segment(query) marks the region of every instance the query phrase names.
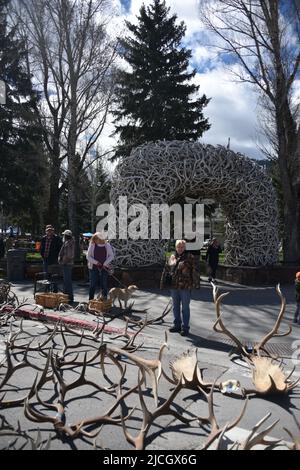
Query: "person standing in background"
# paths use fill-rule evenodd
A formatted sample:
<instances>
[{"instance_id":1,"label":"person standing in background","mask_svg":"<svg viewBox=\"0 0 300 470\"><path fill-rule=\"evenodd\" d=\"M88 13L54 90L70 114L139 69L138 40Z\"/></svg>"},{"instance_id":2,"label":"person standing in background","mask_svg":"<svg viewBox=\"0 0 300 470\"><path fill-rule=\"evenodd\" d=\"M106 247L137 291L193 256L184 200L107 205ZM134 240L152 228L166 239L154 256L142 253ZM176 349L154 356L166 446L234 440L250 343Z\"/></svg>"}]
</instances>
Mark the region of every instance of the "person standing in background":
<instances>
[{"instance_id":1,"label":"person standing in background","mask_svg":"<svg viewBox=\"0 0 300 470\"><path fill-rule=\"evenodd\" d=\"M175 246L176 252L170 256L165 265L162 275L160 285L161 289L168 288L169 287L173 303L173 326L168 330L172 333L179 333L183 336L188 336L190 328L190 309L191 291L193 288L198 289L200 286L200 273L197 267L194 256L186 251L186 240L177 240Z\"/></svg>"},{"instance_id":2,"label":"person standing in background","mask_svg":"<svg viewBox=\"0 0 300 470\"><path fill-rule=\"evenodd\" d=\"M106 300L108 293L108 271L110 263L114 260L114 255L113 250L110 244L106 241L101 233L97 232L92 236L90 244L88 249L87 256L88 265L90 277L89 300L93 300L94 298L96 287L99 282L102 296L102 299Z\"/></svg>"},{"instance_id":3,"label":"person standing in background","mask_svg":"<svg viewBox=\"0 0 300 470\"><path fill-rule=\"evenodd\" d=\"M219 262L219 255L222 251L222 249L217 239L213 238L207 250L206 257L206 261L208 264L210 270L209 275L208 281L210 282L211 281L215 282L216 278L216 273Z\"/></svg>"},{"instance_id":4,"label":"person standing in background","mask_svg":"<svg viewBox=\"0 0 300 470\"><path fill-rule=\"evenodd\" d=\"M69 296L69 302L73 302L74 298L72 280L72 272L74 263L75 251L75 241L72 234L71 230L65 230L62 235L63 235L63 243L58 256L58 261L62 268L63 273L64 289L64 293Z\"/></svg>"},{"instance_id":5,"label":"person standing in background","mask_svg":"<svg viewBox=\"0 0 300 470\"><path fill-rule=\"evenodd\" d=\"M60 250L62 246L62 242L61 238L57 235L55 233L54 227L51 225L46 225L46 235L42 239L40 252L43 259L44 273L48 273L49 266L58 265L58 258Z\"/></svg>"}]
</instances>

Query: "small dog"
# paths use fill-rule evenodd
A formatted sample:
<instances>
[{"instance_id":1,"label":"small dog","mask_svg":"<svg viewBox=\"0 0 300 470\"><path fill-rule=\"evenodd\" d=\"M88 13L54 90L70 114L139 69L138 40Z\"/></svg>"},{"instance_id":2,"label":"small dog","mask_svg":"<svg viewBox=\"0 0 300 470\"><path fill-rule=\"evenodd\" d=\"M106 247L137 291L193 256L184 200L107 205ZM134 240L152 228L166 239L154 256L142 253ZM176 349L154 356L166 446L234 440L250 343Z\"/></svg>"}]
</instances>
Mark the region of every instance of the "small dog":
<instances>
[{"instance_id":1,"label":"small dog","mask_svg":"<svg viewBox=\"0 0 300 470\"><path fill-rule=\"evenodd\" d=\"M110 299L112 300L114 306L114 303L117 298L121 307L121 302L119 301L124 300L124 309L125 307L126 309L128 300L130 299L134 292L134 291L138 290L138 287L134 285L131 285L126 288L112 288L109 292Z\"/></svg>"}]
</instances>

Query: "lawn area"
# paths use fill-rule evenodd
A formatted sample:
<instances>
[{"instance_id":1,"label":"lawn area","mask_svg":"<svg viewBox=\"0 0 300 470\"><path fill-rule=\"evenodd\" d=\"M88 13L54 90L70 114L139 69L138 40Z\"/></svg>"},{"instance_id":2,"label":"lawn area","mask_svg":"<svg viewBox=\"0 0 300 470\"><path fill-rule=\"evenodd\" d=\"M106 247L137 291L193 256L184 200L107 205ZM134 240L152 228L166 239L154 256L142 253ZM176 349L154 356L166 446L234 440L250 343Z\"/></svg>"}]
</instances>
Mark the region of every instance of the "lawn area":
<instances>
[{"instance_id":1,"label":"lawn area","mask_svg":"<svg viewBox=\"0 0 300 470\"><path fill-rule=\"evenodd\" d=\"M26 256L26 261L29 262L42 262L42 258L40 254L41 253L27 253Z\"/></svg>"}]
</instances>

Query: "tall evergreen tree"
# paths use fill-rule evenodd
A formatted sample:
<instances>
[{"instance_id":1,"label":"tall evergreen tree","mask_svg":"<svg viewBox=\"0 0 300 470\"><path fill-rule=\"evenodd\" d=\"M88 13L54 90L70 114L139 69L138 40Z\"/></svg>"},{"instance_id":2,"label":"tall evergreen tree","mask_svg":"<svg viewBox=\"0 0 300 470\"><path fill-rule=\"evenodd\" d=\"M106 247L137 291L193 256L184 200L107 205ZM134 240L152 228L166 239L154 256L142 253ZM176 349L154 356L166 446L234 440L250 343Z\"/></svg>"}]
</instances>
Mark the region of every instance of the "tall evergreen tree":
<instances>
[{"instance_id":1,"label":"tall evergreen tree","mask_svg":"<svg viewBox=\"0 0 300 470\"><path fill-rule=\"evenodd\" d=\"M203 115L203 109L209 102L205 95L199 98L195 97L200 87L190 83L196 72L188 70L191 51L181 46L181 42L185 34L186 28L183 22L176 24L177 15L170 16L164 0L154 0L153 4L147 8L143 5L140 10L137 26L127 21L126 26L132 35L120 40L122 55L129 65L130 71L120 70L117 78L115 115L116 133L120 135L115 157L129 155L132 148L148 141L163 140L197 140L210 126Z\"/></svg>"},{"instance_id":2,"label":"tall evergreen tree","mask_svg":"<svg viewBox=\"0 0 300 470\"><path fill-rule=\"evenodd\" d=\"M42 157L41 134L34 117L34 108L38 100L38 96L34 91L30 76L25 72L24 63L26 59L26 50L24 44L16 38L16 32L14 28L10 28L7 23L7 10L10 0L0 0L0 79L5 85L5 99L0 106L0 199L3 203L4 211L14 217L22 214L24 210L35 213L38 207L37 196L41 191L40 182L40 176L45 169L46 164Z\"/></svg>"}]
</instances>

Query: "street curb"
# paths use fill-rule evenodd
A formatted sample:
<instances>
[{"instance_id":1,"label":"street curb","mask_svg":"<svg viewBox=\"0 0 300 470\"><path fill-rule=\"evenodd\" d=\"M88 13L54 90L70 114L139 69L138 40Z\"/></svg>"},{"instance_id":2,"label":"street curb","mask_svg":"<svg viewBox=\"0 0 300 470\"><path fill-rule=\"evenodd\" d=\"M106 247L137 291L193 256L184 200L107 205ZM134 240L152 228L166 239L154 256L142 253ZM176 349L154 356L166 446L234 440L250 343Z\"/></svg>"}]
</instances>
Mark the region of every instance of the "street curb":
<instances>
[{"instance_id":1,"label":"street curb","mask_svg":"<svg viewBox=\"0 0 300 470\"><path fill-rule=\"evenodd\" d=\"M31 320L54 323L60 322L63 325L74 326L72 327L83 329L90 330L92 331L97 329L98 323L86 320L77 319L65 316L62 316L56 313L47 312L41 311L35 311L22 308L15 308L7 306L1 312L13 313L15 316ZM112 327L107 325L103 328L105 333L114 333L121 334L123 333L123 329Z\"/></svg>"}]
</instances>

